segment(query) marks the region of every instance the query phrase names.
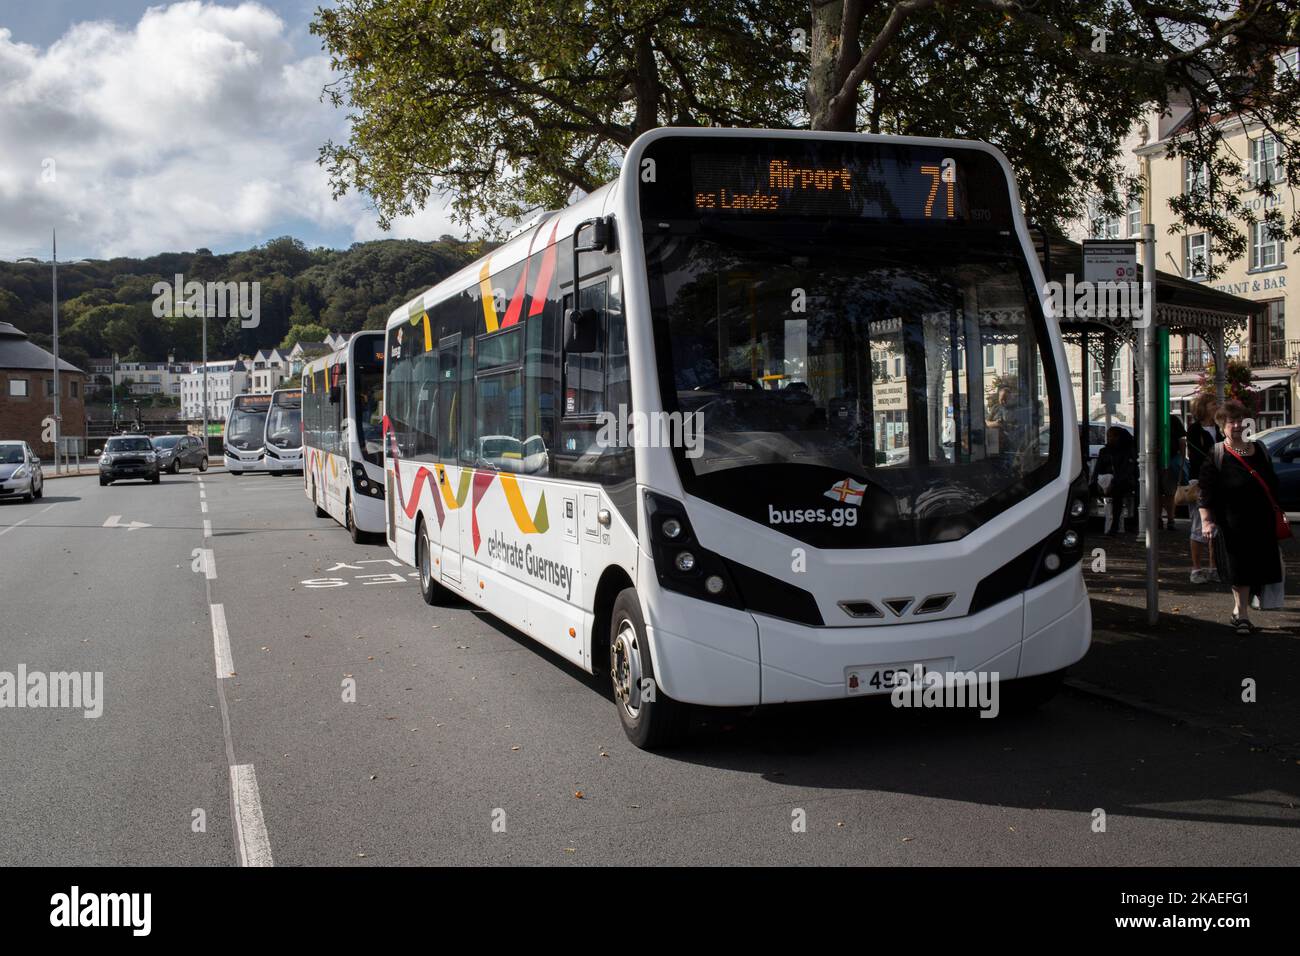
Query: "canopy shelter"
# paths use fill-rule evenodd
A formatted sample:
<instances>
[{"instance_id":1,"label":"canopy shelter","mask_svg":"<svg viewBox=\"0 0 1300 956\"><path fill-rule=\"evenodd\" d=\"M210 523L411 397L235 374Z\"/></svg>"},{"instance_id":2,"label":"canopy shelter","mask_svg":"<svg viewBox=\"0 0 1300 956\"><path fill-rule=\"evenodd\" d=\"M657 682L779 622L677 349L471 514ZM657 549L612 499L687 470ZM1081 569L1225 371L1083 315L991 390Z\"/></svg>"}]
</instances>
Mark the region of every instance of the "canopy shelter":
<instances>
[{"instance_id":1,"label":"canopy shelter","mask_svg":"<svg viewBox=\"0 0 1300 956\"><path fill-rule=\"evenodd\" d=\"M1225 341L1229 333L1246 331L1251 316L1265 308L1259 303L1218 291L1204 284L1156 269L1154 327L1165 326L1174 334L1199 336L1210 348L1214 354L1215 390L1221 402L1224 396L1225 378ZM1131 317L1075 317L1060 320L1063 341L1079 346L1082 359L1079 405L1082 427L1086 428L1088 417L1089 361L1096 362L1101 368L1103 382L1111 382L1116 359L1123 345L1137 346L1136 319ZM1060 283L1063 287L1080 284L1084 275L1082 245L1061 237L1047 237L1040 229L1034 232L1035 244L1047 281ZM1137 375L1135 362L1132 422L1141 422L1141 376ZM1139 253L1138 283L1145 281Z\"/></svg>"}]
</instances>

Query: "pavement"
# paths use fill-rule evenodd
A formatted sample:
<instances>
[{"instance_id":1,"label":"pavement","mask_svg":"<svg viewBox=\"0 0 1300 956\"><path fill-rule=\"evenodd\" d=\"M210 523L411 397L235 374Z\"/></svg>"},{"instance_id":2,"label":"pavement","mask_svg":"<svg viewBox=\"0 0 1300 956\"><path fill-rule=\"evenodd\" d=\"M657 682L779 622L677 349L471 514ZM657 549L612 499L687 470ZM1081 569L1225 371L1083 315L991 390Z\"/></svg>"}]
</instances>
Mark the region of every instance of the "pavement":
<instances>
[{"instance_id":1,"label":"pavement","mask_svg":"<svg viewBox=\"0 0 1300 956\"><path fill-rule=\"evenodd\" d=\"M1093 650L1076 671L1078 682L1036 713L985 720L961 713L893 709L880 699L746 712L700 711L683 748L661 754L638 751L623 737L608 687L471 606L426 607L410 568L396 564L383 543L355 545L334 521L316 518L298 478L208 472L100 488L93 475L53 481L41 502L0 502L0 668L102 671L105 709L95 720L69 710L0 709L0 864L304 865L479 864L1292 865L1300 856L1300 763L1287 749L1283 685L1294 681L1294 605L1276 628L1246 642L1223 635L1212 596L1180 591L1162 630L1138 624L1129 543L1106 541L1107 572L1089 574L1099 626ZM1226 694L1244 676L1258 676L1259 703L1235 706Z\"/></svg>"},{"instance_id":2,"label":"pavement","mask_svg":"<svg viewBox=\"0 0 1300 956\"><path fill-rule=\"evenodd\" d=\"M1099 691L1138 706L1216 728L1247 740L1251 745L1300 758L1300 544L1300 526L1292 526L1296 536L1282 545L1290 592L1282 610L1250 612L1259 632L1247 637L1237 636L1227 623L1234 603L1227 584L1191 584L1187 521L1180 521L1175 532L1160 532L1160 621L1155 627L1146 624L1146 551L1134 535L1089 537L1086 550L1105 549L1104 571L1095 556L1084 564L1092 604L1094 629L1092 650L1070 673L1076 687ZM1243 700L1248 682L1253 682L1254 701Z\"/></svg>"}]
</instances>

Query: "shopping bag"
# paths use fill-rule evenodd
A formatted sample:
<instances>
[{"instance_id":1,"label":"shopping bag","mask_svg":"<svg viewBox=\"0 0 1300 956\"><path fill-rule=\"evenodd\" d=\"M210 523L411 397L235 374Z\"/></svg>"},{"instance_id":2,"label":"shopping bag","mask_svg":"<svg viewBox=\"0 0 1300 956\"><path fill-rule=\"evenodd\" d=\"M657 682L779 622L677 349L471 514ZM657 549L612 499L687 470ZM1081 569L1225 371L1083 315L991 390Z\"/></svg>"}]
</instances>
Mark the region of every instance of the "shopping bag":
<instances>
[{"instance_id":1,"label":"shopping bag","mask_svg":"<svg viewBox=\"0 0 1300 956\"><path fill-rule=\"evenodd\" d=\"M1218 585L1223 590L1231 592L1232 570L1232 562L1226 544L1225 536L1221 528L1218 528L1210 540L1209 546L1213 549L1215 567L1218 573L1219 580Z\"/></svg>"},{"instance_id":2,"label":"shopping bag","mask_svg":"<svg viewBox=\"0 0 1300 956\"><path fill-rule=\"evenodd\" d=\"M1197 506L1198 494L1198 483L1194 481L1189 484L1177 486L1175 496L1175 505L1187 505L1189 508Z\"/></svg>"},{"instance_id":3,"label":"shopping bag","mask_svg":"<svg viewBox=\"0 0 1300 956\"><path fill-rule=\"evenodd\" d=\"M1252 607L1261 610L1278 610L1284 607L1285 601L1284 580L1264 585L1260 590L1256 591L1252 600Z\"/></svg>"}]
</instances>

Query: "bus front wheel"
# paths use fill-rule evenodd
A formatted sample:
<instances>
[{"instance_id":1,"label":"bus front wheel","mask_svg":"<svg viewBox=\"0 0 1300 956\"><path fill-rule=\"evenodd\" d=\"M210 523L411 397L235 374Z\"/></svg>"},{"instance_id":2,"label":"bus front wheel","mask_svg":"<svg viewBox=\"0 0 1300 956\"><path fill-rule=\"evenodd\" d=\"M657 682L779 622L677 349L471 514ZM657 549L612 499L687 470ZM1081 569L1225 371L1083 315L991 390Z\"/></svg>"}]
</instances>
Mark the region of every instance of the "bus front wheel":
<instances>
[{"instance_id":1,"label":"bus front wheel","mask_svg":"<svg viewBox=\"0 0 1300 956\"><path fill-rule=\"evenodd\" d=\"M449 594L446 588L437 581L432 556L433 549L429 537L426 523L421 520L417 529L415 558L423 600L430 606L436 606L444 603Z\"/></svg>"},{"instance_id":2,"label":"bus front wheel","mask_svg":"<svg viewBox=\"0 0 1300 956\"><path fill-rule=\"evenodd\" d=\"M358 544L364 543L368 537L367 533L360 530L356 524L352 498L349 494L345 499L345 526L350 535L352 542Z\"/></svg>"},{"instance_id":3,"label":"bus front wheel","mask_svg":"<svg viewBox=\"0 0 1300 956\"><path fill-rule=\"evenodd\" d=\"M670 698L656 683L641 608L635 589L627 587L617 596L610 619L609 642L609 663L615 701L623 728L630 741L640 749L650 750L672 746L684 738L689 718L689 706Z\"/></svg>"}]
</instances>

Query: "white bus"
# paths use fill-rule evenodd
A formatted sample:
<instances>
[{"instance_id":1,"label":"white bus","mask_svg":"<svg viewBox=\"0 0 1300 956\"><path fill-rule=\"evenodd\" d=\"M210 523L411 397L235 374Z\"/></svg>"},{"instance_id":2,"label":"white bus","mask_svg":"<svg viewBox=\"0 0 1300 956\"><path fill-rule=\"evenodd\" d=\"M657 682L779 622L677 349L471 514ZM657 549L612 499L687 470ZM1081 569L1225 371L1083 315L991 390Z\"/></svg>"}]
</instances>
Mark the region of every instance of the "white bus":
<instances>
[{"instance_id":1,"label":"white bus","mask_svg":"<svg viewBox=\"0 0 1300 956\"><path fill-rule=\"evenodd\" d=\"M685 704L747 706L887 693L914 667L1036 679L1019 685L1039 696L1090 646L1091 617L1080 566L1087 495L1059 331L1041 293L1044 279L1026 228L1010 167L998 150L979 142L788 131L659 129L630 146L619 179L540 222L391 314L387 327L385 449L389 545L398 558L417 567L426 602L452 594L474 602L589 672L610 674L623 728L638 747L664 746L683 730Z\"/></svg>"},{"instance_id":2,"label":"white bus","mask_svg":"<svg viewBox=\"0 0 1300 956\"><path fill-rule=\"evenodd\" d=\"M362 542L372 535L383 535L385 528L381 422L383 411L383 331L358 332L339 350L305 365L302 374L302 416L305 493L315 504L317 517L331 517L347 528L354 542Z\"/></svg>"},{"instance_id":3,"label":"white bus","mask_svg":"<svg viewBox=\"0 0 1300 956\"><path fill-rule=\"evenodd\" d=\"M271 401L271 394L246 394L237 396L232 400L225 427L223 441L225 466L230 474L239 476L246 472L267 471L264 443L265 428Z\"/></svg>"},{"instance_id":4,"label":"white bus","mask_svg":"<svg viewBox=\"0 0 1300 956\"><path fill-rule=\"evenodd\" d=\"M302 393L300 388L274 390L266 423L264 441L266 471L272 476L293 472L303 472Z\"/></svg>"}]
</instances>

